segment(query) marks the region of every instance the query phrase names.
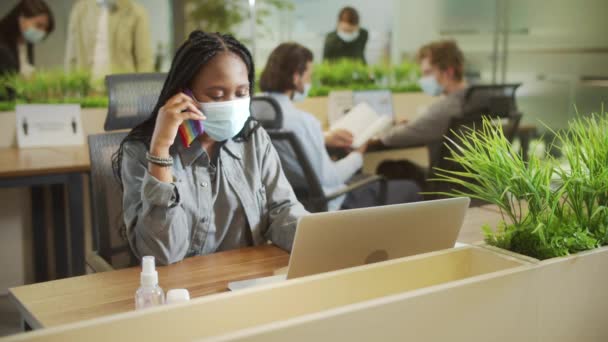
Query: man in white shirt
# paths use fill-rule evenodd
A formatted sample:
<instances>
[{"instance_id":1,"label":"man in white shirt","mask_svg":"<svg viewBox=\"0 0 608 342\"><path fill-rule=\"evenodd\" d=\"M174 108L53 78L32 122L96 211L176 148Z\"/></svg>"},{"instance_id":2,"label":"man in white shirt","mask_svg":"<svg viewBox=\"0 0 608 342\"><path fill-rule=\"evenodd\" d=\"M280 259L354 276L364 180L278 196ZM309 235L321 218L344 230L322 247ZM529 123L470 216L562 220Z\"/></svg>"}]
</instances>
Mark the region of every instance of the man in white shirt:
<instances>
[{"instance_id":1,"label":"man in white shirt","mask_svg":"<svg viewBox=\"0 0 608 342\"><path fill-rule=\"evenodd\" d=\"M352 151L345 157L333 162L325 147L350 148L353 138L351 133L344 131L336 131L323 133L321 123L312 115L296 108L292 102L305 99L311 84L313 55L310 50L296 43L285 43L278 46L271 54L260 79L260 89L279 102L283 115L283 128L292 131L302 144L305 153L319 179L326 194L342 189L351 180L356 176L363 164L363 155L367 148L367 144ZM379 183L373 183L329 202L329 209L354 208L383 204ZM295 188L306 186L306 179L292 150L275 143L277 150L282 157L285 172ZM418 194L419 188L411 181L394 181L388 187L387 202L392 204L414 201L420 199Z\"/></svg>"}]
</instances>

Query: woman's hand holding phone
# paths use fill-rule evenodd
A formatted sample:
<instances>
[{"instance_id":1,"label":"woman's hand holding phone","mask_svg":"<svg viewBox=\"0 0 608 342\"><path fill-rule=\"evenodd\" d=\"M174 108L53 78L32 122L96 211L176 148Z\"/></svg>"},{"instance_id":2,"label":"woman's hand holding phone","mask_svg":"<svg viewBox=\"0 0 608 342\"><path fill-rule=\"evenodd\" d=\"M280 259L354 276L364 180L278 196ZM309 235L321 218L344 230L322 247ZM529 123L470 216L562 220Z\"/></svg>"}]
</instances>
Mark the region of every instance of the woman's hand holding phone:
<instances>
[{"instance_id":1,"label":"woman's hand holding phone","mask_svg":"<svg viewBox=\"0 0 608 342\"><path fill-rule=\"evenodd\" d=\"M199 108L199 105L189 96L184 93L180 92L169 99L159 110L151 142L150 151L151 154L159 157L169 157L169 147L174 143L179 127L185 120L194 120L201 121L207 119Z\"/></svg>"}]
</instances>

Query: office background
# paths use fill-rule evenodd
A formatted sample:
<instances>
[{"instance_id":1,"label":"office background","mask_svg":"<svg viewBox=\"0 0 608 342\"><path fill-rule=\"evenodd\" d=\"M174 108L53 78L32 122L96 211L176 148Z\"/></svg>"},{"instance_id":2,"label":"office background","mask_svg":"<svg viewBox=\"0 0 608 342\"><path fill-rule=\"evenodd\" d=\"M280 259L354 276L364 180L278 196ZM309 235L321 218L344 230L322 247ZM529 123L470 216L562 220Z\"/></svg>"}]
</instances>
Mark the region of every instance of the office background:
<instances>
[{"instance_id":1,"label":"office background","mask_svg":"<svg viewBox=\"0 0 608 342\"><path fill-rule=\"evenodd\" d=\"M362 27L367 28L371 34L365 56L370 64L388 62L397 63L406 58L411 58L420 45L439 38L452 38L457 40L467 58L468 75L472 81L489 82L520 82L524 84L518 92L519 108L525 113L524 122L544 122L555 128L563 128L567 120L575 114L574 103L582 113L597 110L608 92L608 39L605 33L608 1L602 0L427 0L326 1L320 0L293 0L293 10L273 11L256 30L254 40L248 20L234 29L234 33L255 47L255 56L258 67L262 67L271 50L281 42L293 40L310 47L319 61L321 56L324 35L334 29L338 9L349 4L360 11ZM7 288L32 281L30 204L27 189L0 189L0 266L4 270L0 279L0 293L6 293ZM166 70L174 49L189 29L197 27L197 23L188 20L189 1L137 0L149 11L153 52L162 60L161 69ZM45 68L58 68L63 67L68 16L74 0L49 0L57 22L56 31L44 42L36 47L37 66ZM0 13L6 13L17 0L5 0L0 3ZM14 130L12 126L2 130ZM87 242L90 250L90 236Z\"/></svg>"}]
</instances>

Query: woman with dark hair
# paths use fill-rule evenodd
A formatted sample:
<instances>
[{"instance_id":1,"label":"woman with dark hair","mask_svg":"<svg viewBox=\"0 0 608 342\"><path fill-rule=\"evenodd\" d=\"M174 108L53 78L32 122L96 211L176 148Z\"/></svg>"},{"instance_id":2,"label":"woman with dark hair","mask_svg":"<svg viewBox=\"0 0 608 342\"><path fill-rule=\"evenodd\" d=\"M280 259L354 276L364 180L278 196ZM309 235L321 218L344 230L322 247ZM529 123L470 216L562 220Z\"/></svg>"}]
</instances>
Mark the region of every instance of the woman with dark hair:
<instances>
[{"instance_id":1,"label":"woman with dark hair","mask_svg":"<svg viewBox=\"0 0 608 342\"><path fill-rule=\"evenodd\" d=\"M124 220L130 245L136 256L153 255L163 264L177 262L186 257L266 243L269 239L276 245L287 250L291 249L298 217L306 214L285 177L277 155L267 134L249 115L250 94L254 87L254 65L249 51L231 35L194 31L176 53L156 106L148 119L131 130L114 157L114 170L120 178L123 189ZM179 127L185 125L191 128L195 122L202 122L203 132L191 142Z\"/></svg>"},{"instance_id":2,"label":"woman with dark hair","mask_svg":"<svg viewBox=\"0 0 608 342\"><path fill-rule=\"evenodd\" d=\"M33 73L34 57L33 45L45 39L54 29L54 17L48 5L42 0L21 0L5 17L0 20L0 74L18 72L25 75Z\"/></svg>"},{"instance_id":3,"label":"woman with dark hair","mask_svg":"<svg viewBox=\"0 0 608 342\"><path fill-rule=\"evenodd\" d=\"M352 7L348 6L341 9L338 15L336 30L327 34L325 40L323 54L323 59L332 61L344 58L358 60L366 64L364 55L366 44L368 40L368 31L360 26L360 21L358 11Z\"/></svg>"},{"instance_id":4,"label":"woman with dark hair","mask_svg":"<svg viewBox=\"0 0 608 342\"><path fill-rule=\"evenodd\" d=\"M260 89L279 102L283 115L283 128L292 131L302 144L306 157L317 174L325 192L330 193L341 190L346 184L361 177L359 171L363 165L363 155L367 149L366 145L352 151L344 158L333 162L325 147L351 148L352 142L352 133L340 130L323 133L320 122L311 114L297 109L292 102L305 98L311 85L313 54L308 48L296 43L282 43L271 53L260 80ZM328 206L330 210L358 208L379 205L384 203L378 183L373 183L330 201ZM420 200L419 187L412 181L390 181L387 193L387 204L395 204ZM278 152L283 158L283 166L294 187L306 187L306 178L292 149L276 141L275 146Z\"/></svg>"}]
</instances>

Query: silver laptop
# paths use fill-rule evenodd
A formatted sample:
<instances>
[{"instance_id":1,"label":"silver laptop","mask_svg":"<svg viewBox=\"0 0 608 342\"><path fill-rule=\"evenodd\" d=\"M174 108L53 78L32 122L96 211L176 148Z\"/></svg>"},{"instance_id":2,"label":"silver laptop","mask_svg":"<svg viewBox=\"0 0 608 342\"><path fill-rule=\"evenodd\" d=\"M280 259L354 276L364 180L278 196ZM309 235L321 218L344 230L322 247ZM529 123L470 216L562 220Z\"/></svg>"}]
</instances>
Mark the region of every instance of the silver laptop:
<instances>
[{"instance_id":1,"label":"silver laptop","mask_svg":"<svg viewBox=\"0 0 608 342\"><path fill-rule=\"evenodd\" d=\"M233 282L229 284L229 289L235 290L263 284L357 266L450 248L454 246L470 202L469 197L456 198L340 211L314 214L303 217L299 220L289 263L287 274L283 275Z\"/></svg>"},{"instance_id":2,"label":"silver laptop","mask_svg":"<svg viewBox=\"0 0 608 342\"><path fill-rule=\"evenodd\" d=\"M388 116L393 120L395 115L393 108L393 99L391 91L386 89L380 89L378 90L367 90L353 91L353 106L358 104L364 102L374 109L378 114Z\"/></svg>"}]
</instances>

